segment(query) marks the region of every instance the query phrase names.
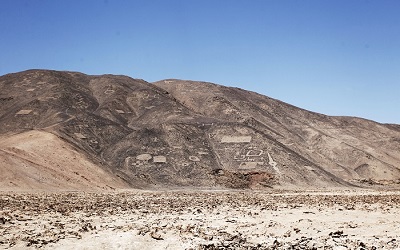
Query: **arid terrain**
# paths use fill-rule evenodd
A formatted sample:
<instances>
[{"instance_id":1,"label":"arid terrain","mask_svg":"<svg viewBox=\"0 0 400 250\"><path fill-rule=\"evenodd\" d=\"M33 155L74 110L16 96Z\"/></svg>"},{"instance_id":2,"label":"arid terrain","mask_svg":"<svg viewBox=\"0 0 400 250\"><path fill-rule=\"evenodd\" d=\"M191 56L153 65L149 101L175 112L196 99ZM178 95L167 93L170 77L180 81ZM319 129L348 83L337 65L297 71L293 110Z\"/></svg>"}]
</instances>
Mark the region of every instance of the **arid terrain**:
<instances>
[{"instance_id":1,"label":"arid terrain","mask_svg":"<svg viewBox=\"0 0 400 250\"><path fill-rule=\"evenodd\" d=\"M379 123L355 117L332 117L301 109L272 98L241 89L203 82L170 79L152 83L124 76L108 75L92 76L81 73L45 70L30 70L0 76L0 170L3 177L0 181L0 190L110 190L122 188L156 189L163 188L196 188L305 189L369 187L388 188L400 186L400 125Z\"/></svg>"},{"instance_id":2,"label":"arid terrain","mask_svg":"<svg viewBox=\"0 0 400 250\"><path fill-rule=\"evenodd\" d=\"M278 192L268 193L257 191L156 191L149 192L139 191L104 193L59 193L0 193L0 249L13 249L39 248L48 249L400 249L400 192L343 191L325 192Z\"/></svg>"},{"instance_id":3,"label":"arid terrain","mask_svg":"<svg viewBox=\"0 0 400 250\"><path fill-rule=\"evenodd\" d=\"M73 72L42 70L29 70L0 77L0 249L42 248L47 249L335 249L400 249L400 125L379 123L355 117L333 117L308 111L266 96L241 89L203 82L171 79L151 83L125 76L106 75L94 76Z\"/></svg>"}]
</instances>

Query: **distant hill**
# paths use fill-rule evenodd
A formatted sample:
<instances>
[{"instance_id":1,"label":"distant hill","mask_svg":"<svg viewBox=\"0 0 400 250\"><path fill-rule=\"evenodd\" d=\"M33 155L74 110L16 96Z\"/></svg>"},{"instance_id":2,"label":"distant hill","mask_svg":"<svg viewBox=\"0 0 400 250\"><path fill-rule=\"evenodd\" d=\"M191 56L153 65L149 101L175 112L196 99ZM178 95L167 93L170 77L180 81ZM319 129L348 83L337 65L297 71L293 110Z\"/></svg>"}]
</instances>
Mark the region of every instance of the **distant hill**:
<instances>
[{"instance_id":1,"label":"distant hill","mask_svg":"<svg viewBox=\"0 0 400 250\"><path fill-rule=\"evenodd\" d=\"M0 77L0 169L1 173L0 190L44 189L48 190L138 188L274 188L293 189L300 188L371 187L389 187L400 183L400 125L379 123L355 117L333 117L311 112L250 91L203 82L170 79L152 83L124 76L107 75L93 76L75 72L65 72L45 70L30 70Z\"/></svg>"}]
</instances>

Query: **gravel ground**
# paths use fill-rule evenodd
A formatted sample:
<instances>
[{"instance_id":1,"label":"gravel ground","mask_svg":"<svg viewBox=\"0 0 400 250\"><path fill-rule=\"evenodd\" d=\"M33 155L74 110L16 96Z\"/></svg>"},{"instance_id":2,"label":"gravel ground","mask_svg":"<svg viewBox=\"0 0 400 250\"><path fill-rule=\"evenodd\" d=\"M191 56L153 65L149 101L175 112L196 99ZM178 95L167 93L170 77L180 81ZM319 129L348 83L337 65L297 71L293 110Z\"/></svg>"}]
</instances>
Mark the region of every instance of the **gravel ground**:
<instances>
[{"instance_id":1,"label":"gravel ground","mask_svg":"<svg viewBox=\"0 0 400 250\"><path fill-rule=\"evenodd\" d=\"M400 249L400 192L344 191L318 192L300 192L216 191L127 191L108 193L64 192L54 193L27 193L5 192L0 193L0 249L24 249L31 248L54 249L246 249Z\"/></svg>"}]
</instances>

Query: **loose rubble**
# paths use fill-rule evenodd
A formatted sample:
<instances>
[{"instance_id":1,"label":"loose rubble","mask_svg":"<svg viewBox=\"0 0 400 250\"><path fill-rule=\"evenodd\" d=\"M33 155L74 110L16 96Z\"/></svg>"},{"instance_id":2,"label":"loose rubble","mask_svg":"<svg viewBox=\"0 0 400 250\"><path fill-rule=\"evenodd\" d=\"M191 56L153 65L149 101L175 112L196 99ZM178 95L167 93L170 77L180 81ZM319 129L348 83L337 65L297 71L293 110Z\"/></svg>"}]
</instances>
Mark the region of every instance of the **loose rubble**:
<instances>
[{"instance_id":1,"label":"loose rubble","mask_svg":"<svg viewBox=\"0 0 400 250\"><path fill-rule=\"evenodd\" d=\"M399 249L400 245L400 192L350 192L338 191L325 193L317 192L273 192L269 193L252 191L130 191L128 192L100 193L68 192L62 193L20 193L6 192L0 193L0 249L24 249L28 248L61 249L73 249L77 247L89 249L319 249Z\"/></svg>"}]
</instances>

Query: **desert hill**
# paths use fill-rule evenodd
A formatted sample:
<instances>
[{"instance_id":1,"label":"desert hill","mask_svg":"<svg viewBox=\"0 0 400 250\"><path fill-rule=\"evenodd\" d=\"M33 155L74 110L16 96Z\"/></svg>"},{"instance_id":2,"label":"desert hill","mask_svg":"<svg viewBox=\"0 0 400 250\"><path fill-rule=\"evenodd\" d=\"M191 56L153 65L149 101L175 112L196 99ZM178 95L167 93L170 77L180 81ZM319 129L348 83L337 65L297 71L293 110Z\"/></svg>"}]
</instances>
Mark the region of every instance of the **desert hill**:
<instances>
[{"instance_id":1,"label":"desert hill","mask_svg":"<svg viewBox=\"0 0 400 250\"><path fill-rule=\"evenodd\" d=\"M0 189L85 189L198 187L203 188L303 188L384 186L396 184L400 179L400 125L381 124L360 118L346 117L332 117L307 111L256 93L209 83L170 79L152 83L124 76L107 75L93 76L80 73L43 70L31 70L0 76L0 168L1 174Z\"/></svg>"}]
</instances>

